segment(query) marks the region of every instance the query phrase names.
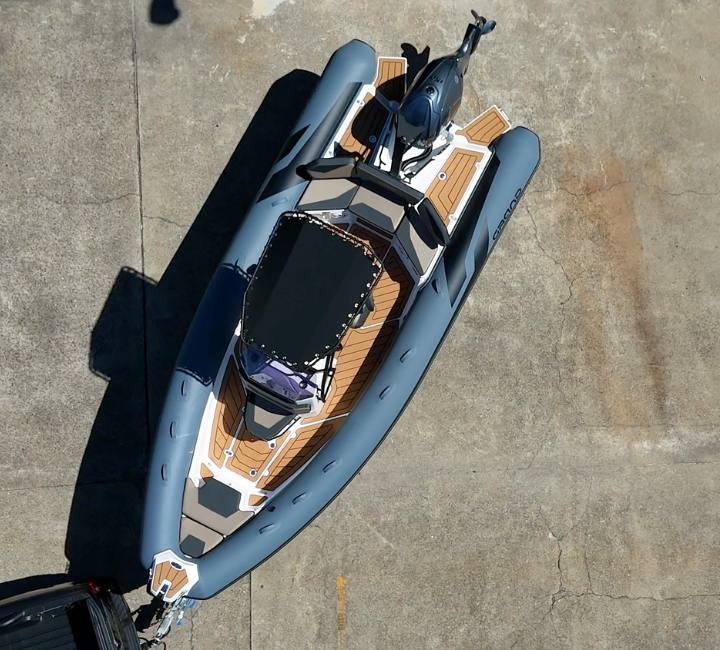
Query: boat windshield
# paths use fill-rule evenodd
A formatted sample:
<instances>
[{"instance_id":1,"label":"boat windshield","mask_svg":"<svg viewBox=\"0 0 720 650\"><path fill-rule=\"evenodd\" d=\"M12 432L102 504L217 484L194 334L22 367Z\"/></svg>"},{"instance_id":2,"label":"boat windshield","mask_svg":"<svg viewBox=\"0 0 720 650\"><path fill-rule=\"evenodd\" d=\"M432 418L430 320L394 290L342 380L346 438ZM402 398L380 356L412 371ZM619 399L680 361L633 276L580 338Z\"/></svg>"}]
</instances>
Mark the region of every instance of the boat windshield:
<instances>
[{"instance_id":1,"label":"boat windshield","mask_svg":"<svg viewBox=\"0 0 720 650\"><path fill-rule=\"evenodd\" d=\"M242 346L241 359L244 371L249 379L275 394L293 402L305 400L313 397L318 387L313 381L313 376L316 371L312 368L306 373L295 371L276 360L270 358L256 349L246 346Z\"/></svg>"}]
</instances>

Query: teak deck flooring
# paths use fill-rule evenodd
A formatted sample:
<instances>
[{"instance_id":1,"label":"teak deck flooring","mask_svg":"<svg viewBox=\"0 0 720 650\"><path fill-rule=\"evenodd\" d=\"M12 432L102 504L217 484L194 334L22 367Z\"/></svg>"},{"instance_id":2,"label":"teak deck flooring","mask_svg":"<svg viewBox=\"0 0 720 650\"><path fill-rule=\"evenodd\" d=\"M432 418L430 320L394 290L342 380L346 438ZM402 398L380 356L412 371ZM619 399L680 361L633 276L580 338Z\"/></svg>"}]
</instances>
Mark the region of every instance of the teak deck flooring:
<instances>
[{"instance_id":1,"label":"teak deck flooring","mask_svg":"<svg viewBox=\"0 0 720 650\"><path fill-rule=\"evenodd\" d=\"M509 127L508 123L501 113L498 108L493 106L478 117L457 133L465 136L471 143L487 146Z\"/></svg>"},{"instance_id":2,"label":"teak deck flooring","mask_svg":"<svg viewBox=\"0 0 720 650\"><path fill-rule=\"evenodd\" d=\"M483 154L479 152L457 148L452 153L431 185L425 195L431 200L443 221L448 226L451 216L455 212L476 170L476 163L482 160ZM446 175L441 179L442 174Z\"/></svg>"},{"instance_id":3,"label":"teak deck flooring","mask_svg":"<svg viewBox=\"0 0 720 650\"><path fill-rule=\"evenodd\" d=\"M354 223L350 228L348 232L364 242L372 248L378 258L382 261L390 247L390 242L381 235L369 227L366 227L358 223Z\"/></svg>"},{"instance_id":4,"label":"teak deck flooring","mask_svg":"<svg viewBox=\"0 0 720 650\"><path fill-rule=\"evenodd\" d=\"M227 467L250 480L255 481L260 477L270 462L276 448L280 446L288 434L286 433L269 442L255 437L247 429L243 423L237 434L237 444L232 448L233 456L228 460Z\"/></svg>"},{"instance_id":5,"label":"teak deck flooring","mask_svg":"<svg viewBox=\"0 0 720 650\"><path fill-rule=\"evenodd\" d=\"M401 102L404 96L406 87L406 76L407 63L406 59L401 57L380 57L378 61L378 70L376 78L373 83L379 92L386 98L391 101Z\"/></svg>"},{"instance_id":6,"label":"teak deck flooring","mask_svg":"<svg viewBox=\"0 0 720 650\"><path fill-rule=\"evenodd\" d=\"M269 490L273 490L278 487L318 451L322 446L338 429L344 418L322 422L318 422L310 426L302 427L296 431L297 436L287 445L283 448L273 462L272 471L258 482L258 488Z\"/></svg>"},{"instance_id":7,"label":"teak deck flooring","mask_svg":"<svg viewBox=\"0 0 720 650\"><path fill-rule=\"evenodd\" d=\"M169 581L171 585L165 596L168 599L172 599L178 592L181 588L187 584L188 578L185 569L176 569L171 565L170 561L164 561L154 567L151 589L157 594L164 580Z\"/></svg>"},{"instance_id":8,"label":"teak deck flooring","mask_svg":"<svg viewBox=\"0 0 720 650\"><path fill-rule=\"evenodd\" d=\"M409 298L414 282L394 248L387 255L384 262L384 269L372 293L375 308L369 315L365 323L365 328L399 318Z\"/></svg>"},{"instance_id":9,"label":"teak deck flooring","mask_svg":"<svg viewBox=\"0 0 720 650\"><path fill-rule=\"evenodd\" d=\"M231 357L228 363L221 387L214 419L210 445L208 455L218 466L222 466L225 456L225 451L232 446L233 436L242 418L242 408L245 402L245 395L235 363Z\"/></svg>"},{"instance_id":10,"label":"teak deck flooring","mask_svg":"<svg viewBox=\"0 0 720 650\"><path fill-rule=\"evenodd\" d=\"M352 121L340 140L336 155L352 155L366 162L370 157L376 146L388 117L389 112L372 93L367 93L363 99L364 104L356 113ZM380 57L378 60L376 77L373 84L386 100L400 102L405 94L407 62L403 57Z\"/></svg>"},{"instance_id":11,"label":"teak deck flooring","mask_svg":"<svg viewBox=\"0 0 720 650\"><path fill-rule=\"evenodd\" d=\"M340 141L338 155L352 155L366 162L375 148L388 116L388 112L371 93L367 93L364 98L364 104L358 111Z\"/></svg>"},{"instance_id":12,"label":"teak deck flooring","mask_svg":"<svg viewBox=\"0 0 720 650\"><path fill-rule=\"evenodd\" d=\"M233 356L228 362L218 398L218 405L216 410L209 448L209 456L220 467L227 455L227 467L238 474L252 481L256 480L266 468L277 448L281 445L287 433L269 442L253 436L247 429L242 419L246 398L240 379L239 372Z\"/></svg>"}]
</instances>

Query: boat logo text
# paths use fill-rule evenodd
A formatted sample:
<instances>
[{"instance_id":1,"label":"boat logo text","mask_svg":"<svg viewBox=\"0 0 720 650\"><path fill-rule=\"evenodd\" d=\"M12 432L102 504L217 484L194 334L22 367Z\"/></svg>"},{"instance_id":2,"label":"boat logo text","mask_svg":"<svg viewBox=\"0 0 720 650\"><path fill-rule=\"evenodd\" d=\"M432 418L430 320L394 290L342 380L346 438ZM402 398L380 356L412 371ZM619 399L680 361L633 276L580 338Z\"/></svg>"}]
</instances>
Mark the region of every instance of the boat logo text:
<instances>
[{"instance_id":1,"label":"boat logo text","mask_svg":"<svg viewBox=\"0 0 720 650\"><path fill-rule=\"evenodd\" d=\"M504 215L493 235L493 241L497 240L508 221L515 208L520 197L522 193L522 188L519 188L516 192L514 197Z\"/></svg>"}]
</instances>

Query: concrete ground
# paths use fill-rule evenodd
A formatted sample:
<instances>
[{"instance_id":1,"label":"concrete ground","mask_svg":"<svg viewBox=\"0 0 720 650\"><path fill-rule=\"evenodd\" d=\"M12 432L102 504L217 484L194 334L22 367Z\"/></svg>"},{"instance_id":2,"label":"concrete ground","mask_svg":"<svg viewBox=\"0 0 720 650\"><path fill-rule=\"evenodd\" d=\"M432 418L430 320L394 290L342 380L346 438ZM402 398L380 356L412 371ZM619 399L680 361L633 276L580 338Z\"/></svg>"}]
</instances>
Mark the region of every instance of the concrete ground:
<instances>
[{"instance_id":1,"label":"concrete ground","mask_svg":"<svg viewBox=\"0 0 720 650\"><path fill-rule=\"evenodd\" d=\"M322 648L710 649L720 647L720 180L720 18L715 0L586 1L544 0L519 4L491 0L476 8L499 22L470 66L460 123L494 102L541 136L543 164L413 402L373 460L316 522L275 557L219 596L196 607L167 642L170 650ZM417 1L185 0L130 0L0 0L0 582L69 572L73 577L107 572L120 578L133 609L148 603L136 554L147 447L172 364L205 284L332 51L351 38L362 38L384 54L399 55L404 40L437 56L457 46L474 3Z\"/></svg>"}]
</instances>

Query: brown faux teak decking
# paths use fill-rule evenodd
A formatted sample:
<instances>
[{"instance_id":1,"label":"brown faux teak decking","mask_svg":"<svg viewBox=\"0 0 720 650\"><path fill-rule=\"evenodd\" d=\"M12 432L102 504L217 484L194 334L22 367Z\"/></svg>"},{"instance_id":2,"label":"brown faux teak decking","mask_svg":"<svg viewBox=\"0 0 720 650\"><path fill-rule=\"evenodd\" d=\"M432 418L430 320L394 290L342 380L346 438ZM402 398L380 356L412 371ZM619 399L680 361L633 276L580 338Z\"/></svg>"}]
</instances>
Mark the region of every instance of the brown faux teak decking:
<instances>
[{"instance_id":1,"label":"brown faux teak decking","mask_svg":"<svg viewBox=\"0 0 720 650\"><path fill-rule=\"evenodd\" d=\"M256 480L265 469L276 448L281 445L287 433L270 442L259 439L252 435L241 422L246 398L234 358L232 356L228 361L219 396L209 448L209 456L220 467L227 455L228 459L227 467L250 480Z\"/></svg>"},{"instance_id":2,"label":"brown faux teak decking","mask_svg":"<svg viewBox=\"0 0 720 650\"><path fill-rule=\"evenodd\" d=\"M232 450L233 454L226 466L239 474L253 481L257 479L267 467L276 448L280 446L288 434L286 433L270 442L257 438L250 433L243 423L237 435L238 441Z\"/></svg>"},{"instance_id":3,"label":"brown faux teak decking","mask_svg":"<svg viewBox=\"0 0 720 650\"><path fill-rule=\"evenodd\" d=\"M381 135L389 114L389 112L372 93L366 93L363 99L363 105L355 114L352 121L339 141L337 155L352 155L367 162L375 148ZM386 100L400 102L405 94L405 78L407 63L404 58L388 57L379 57L378 62L377 73L373 84Z\"/></svg>"},{"instance_id":4,"label":"brown faux teak decking","mask_svg":"<svg viewBox=\"0 0 720 650\"><path fill-rule=\"evenodd\" d=\"M382 261L390 247L390 242L374 230L369 227L364 226L358 223L354 223L349 230L349 234L353 235L371 247L377 257Z\"/></svg>"},{"instance_id":5,"label":"brown faux teak decking","mask_svg":"<svg viewBox=\"0 0 720 650\"><path fill-rule=\"evenodd\" d=\"M262 489L273 490L278 487L317 452L322 446L338 429L344 418L316 423L312 425L300 428L296 432L296 436L280 453L273 462L272 469L268 476L263 477L257 485Z\"/></svg>"},{"instance_id":6,"label":"brown faux teak decking","mask_svg":"<svg viewBox=\"0 0 720 650\"><path fill-rule=\"evenodd\" d=\"M426 195L432 202L445 224L449 225L450 215L454 214L476 170L476 164L482 160L483 154L479 152L459 148L454 150L428 189Z\"/></svg>"},{"instance_id":7,"label":"brown faux teak decking","mask_svg":"<svg viewBox=\"0 0 720 650\"><path fill-rule=\"evenodd\" d=\"M362 160L367 161L375 147L380 136L388 116L388 112L372 94L367 93L364 98L364 104L358 111L339 142L339 149L336 155L352 155Z\"/></svg>"},{"instance_id":8,"label":"brown faux teak decking","mask_svg":"<svg viewBox=\"0 0 720 650\"><path fill-rule=\"evenodd\" d=\"M407 66L407 62L405 58L387 57L380 57L378 61L378 71L374 84L380 93L390 101L401 102L405 93L405 77Z\"/></svg>"},{"instance_id":9,"label":"brown faux teak decking","mask_svg":"<svg viewBox=\"0 0 720 650\"><path fill-rule=\"evenodd\" d=\"M397 333L397 323L387 323L365 329L350 329L343 339L341 350L336 353L337 363L329 397L319 414L303 419L302 425L321 421L329 418L348 414L362 394L366 385L372 377L382 361L389 346Z\"/></svg>"},{"instance_id":10,"label":"brown faux teak decking","mask_svg":"<svg viewBox=\"0 0 720 650\"><path fill-rule=\"evenodd\" d=\"M457 133L466 137L471 142L475 144L487 146L508 128L509 124L497 107L491 107L461 130Z\"/></svg>"},{"instance_id":11,"label":"brown faux teak decking","mask_svg":"<svg viewBox=\"0 0 720 650\"><path fill-rule=\"evenodd\" d=\"M184 586L188 583L188 577L185 569L177 569L172 566L170 561L165 561L158 564L154 567L152 583L151 588L154 593L158 593L164 581L168 581L171 585L165 595L166 600L171 600L180 590Z\"/></svg>"},{"instance_id":12,"label":"brown faux teak decking","mask_svg":"<svg viewBox=\"0 0 720 650\"><path fill-rule=\"evenodd\" d=\"M414 282L394 249L387 254L384 265L384 269L372 293L375 308L368 317L364 327L394 320L399 318L409 298Z\"/></svg>"},{"instance_id":13,"label":"brown faux teak decking","mask_svg":"<svg viewBox=\"0 0 720 650\"><path fill-rule=\"evenodd\" d=\"M215 414L208 456L219 466L222 466L225 456L225 450L230 449L233 439L233 435L237 429L242 417L242 408L245 402L245 394L232 357L229 362L222 382Z\"/></svg>"}]
</instances>

